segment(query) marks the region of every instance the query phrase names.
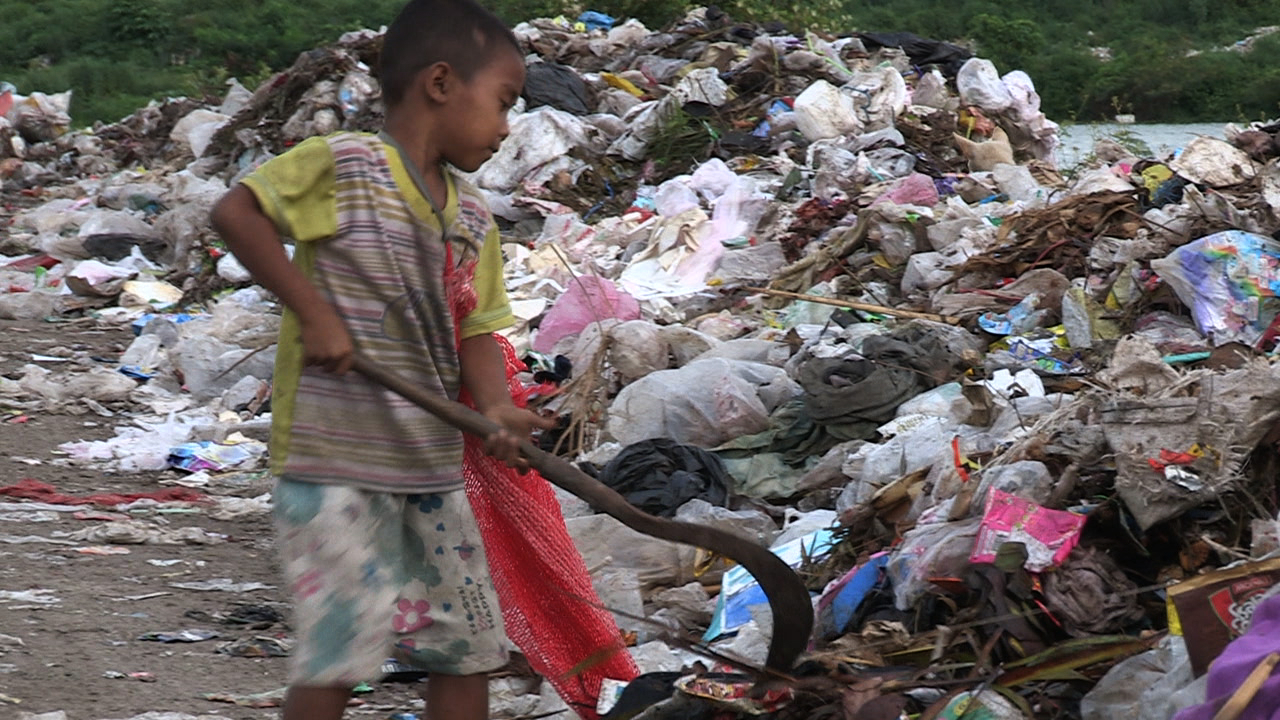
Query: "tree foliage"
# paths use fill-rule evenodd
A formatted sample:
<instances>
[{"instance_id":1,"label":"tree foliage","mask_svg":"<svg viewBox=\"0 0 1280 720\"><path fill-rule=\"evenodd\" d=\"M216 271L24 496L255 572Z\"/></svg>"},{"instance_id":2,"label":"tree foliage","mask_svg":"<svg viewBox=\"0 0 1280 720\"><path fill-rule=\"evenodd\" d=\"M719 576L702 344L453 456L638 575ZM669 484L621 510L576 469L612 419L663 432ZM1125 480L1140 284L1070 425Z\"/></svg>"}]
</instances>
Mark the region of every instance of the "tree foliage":
<instances>
[{"instance_id":1,"label":"tree foliage","mask_svg":"<svg viewBox=\"0 0 1280 720\"><path fill-rule=\"evenodd\" d=\"M1213 121L1268 118L1280 115L1280 34L1257 40L1247 52L1221 50L1274 20L1271 0L878 0L726 0L719 5L736 18L760 22L781 21L795 30L815 29L838 35L859 31L909 31L927 37L968 45L1003 71L1023 69L1035 80L1048 114L1055 119L1101 120L1119 112L1132 112L1144 121ZM0 0L0 80L12 81L22 92L75 90L73 114L78 123L116 119L156 97L168 95L221 95L226 78L235 76L250 85L290 63L304 50L332 41L345 30L389 24L404 0L84 0ZM511 24L536 16L575 15L585 8L639 20L657 29L677 18L687 5L681 0L604 0L574 3L563 0L487 0L489 5Z\"/></svg>"}]
</instances>

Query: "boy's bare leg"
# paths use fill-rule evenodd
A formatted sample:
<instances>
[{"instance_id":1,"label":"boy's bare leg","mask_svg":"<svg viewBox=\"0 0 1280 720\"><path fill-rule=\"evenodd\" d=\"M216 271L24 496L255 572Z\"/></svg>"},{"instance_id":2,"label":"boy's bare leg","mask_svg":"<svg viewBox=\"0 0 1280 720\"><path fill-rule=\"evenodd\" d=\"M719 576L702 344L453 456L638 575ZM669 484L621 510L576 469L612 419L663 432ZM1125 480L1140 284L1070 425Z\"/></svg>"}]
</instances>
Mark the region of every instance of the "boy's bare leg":
<instances>
[{"instance_id":1,"label":"boy's bare leg","mask_svg":"<svg viewBox=\"0 0 1280 720\"><path fill-rule=\"evenodd\" d=\"M429 676L423 696L426 705L425 720L486 720L488 716L488 674L478 674L459 676L433 674Z\"/></svg>"},{"instance_id":2,"label":"boy's bare leg","mask_svg":"<svg viewBox=\"0 0 1280 720\"><path fill-rule=\"evenodd\" d=\"M290 687L287 693L281 720L340 720L351 695L351 689L338 687Z\"/></svg>"}]
</instances>

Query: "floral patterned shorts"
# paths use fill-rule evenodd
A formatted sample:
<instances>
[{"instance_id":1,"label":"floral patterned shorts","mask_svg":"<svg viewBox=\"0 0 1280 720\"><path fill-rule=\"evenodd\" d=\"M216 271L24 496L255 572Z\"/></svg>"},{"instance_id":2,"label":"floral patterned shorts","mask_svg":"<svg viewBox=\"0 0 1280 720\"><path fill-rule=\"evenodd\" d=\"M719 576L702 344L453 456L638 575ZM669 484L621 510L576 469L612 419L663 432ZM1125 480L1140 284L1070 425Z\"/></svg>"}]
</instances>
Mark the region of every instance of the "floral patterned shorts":
<instances>
[{"instance_id":1,"label":"floral patterned shorts","mask_svg":"<svg viewBox=\"0 0 1280 720\"><path fill-rule=\"evenodd\" d=\"M479 532L464 491L411 495L369 492L345 487L300 482L282 478L277 481L274 509L284 571L294 597L297 640L289 682L303 686L348 686L379 679L379 668L389 656L439 675L466 675L491 671L506 665L509 649Z\"/></svg>"}]
</instances>

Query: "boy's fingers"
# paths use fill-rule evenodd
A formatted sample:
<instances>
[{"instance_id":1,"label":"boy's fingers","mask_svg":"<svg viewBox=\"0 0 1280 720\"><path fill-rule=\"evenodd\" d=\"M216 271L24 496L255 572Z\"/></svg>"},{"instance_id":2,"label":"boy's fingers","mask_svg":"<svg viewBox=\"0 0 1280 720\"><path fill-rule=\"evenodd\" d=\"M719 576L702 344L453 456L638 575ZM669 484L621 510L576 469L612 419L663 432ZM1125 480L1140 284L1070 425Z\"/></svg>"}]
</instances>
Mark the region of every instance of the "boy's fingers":
<instances>
[{"instance_id":1,"label":"boy's fingers","mask_svg":"<svg viewBox=\"0 0 1280 720\"><path fill-rule=\"evenodd\" d=\"M336 359L332 372L341 375L345 374L351 370L355 361L351 354L346 354Z\"/></svg>"}]
</instances>

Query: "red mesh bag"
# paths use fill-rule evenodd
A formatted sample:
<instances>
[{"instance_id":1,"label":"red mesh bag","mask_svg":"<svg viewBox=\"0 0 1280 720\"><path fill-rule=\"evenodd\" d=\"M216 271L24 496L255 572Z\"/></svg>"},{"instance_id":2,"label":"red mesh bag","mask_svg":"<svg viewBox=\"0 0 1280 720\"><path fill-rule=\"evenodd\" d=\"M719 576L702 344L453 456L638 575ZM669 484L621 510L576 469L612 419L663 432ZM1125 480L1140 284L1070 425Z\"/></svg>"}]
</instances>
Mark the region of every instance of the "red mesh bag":
<instances>
[{"instance_id":1,"label":"red mesh bag","mask_svg":"<svg viewBox=\"0 0 1280 720\"><path fill-rule=\"evenodd\" d=\"M466 492L480 530L508 636L520 648L534 670L549 680L567 704L583 717L593 720L602 682L606 678L629 681L639 674L611 613L601 609L589 573L566 528L560 506L549 483L534 471L522 476L484 453L482 441L468 435L463 467ZM516 404L526 406L530 394L515 376L525 368L505 339L495 335L506 356L508 384Z\"/></svg>"},{"instance_id":2,"label":"red mesh bag","mask_svg":"<svg viewBox=\"0 0 1280 720\"><path fill-rule=\"evenodd\" d=\"M565 703L586 719L593 720L602 682L606 678L629 681L639 674L610 612L602 610L589 573L566 528L560 506L549 483L535 471L522 475L485 454L482 441L466 434L463 468L466 493L480 530L508 637L520 648L534 670L551 682ZM456 327L477 305L473 282L475 262L459 267L454 264L451 244L446 243L447 260L444 281ZM504 337L493 334L504 354L508 388L516 405L526 408L530 395L540 388L525 389L516 376L526 368ZM460 400L475 408L464 391Z\"/></svg>"}]
</instances>

